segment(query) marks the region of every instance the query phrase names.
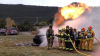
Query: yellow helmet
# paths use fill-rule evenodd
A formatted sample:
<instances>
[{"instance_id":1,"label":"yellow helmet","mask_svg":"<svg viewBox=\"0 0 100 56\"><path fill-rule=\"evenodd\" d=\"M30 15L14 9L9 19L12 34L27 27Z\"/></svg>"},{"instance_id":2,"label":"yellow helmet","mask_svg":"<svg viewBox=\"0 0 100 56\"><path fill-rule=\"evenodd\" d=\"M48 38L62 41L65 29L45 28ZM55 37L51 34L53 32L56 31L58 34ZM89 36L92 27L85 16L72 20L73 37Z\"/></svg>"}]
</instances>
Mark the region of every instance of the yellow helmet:
<instances>
[{"instance_id":1,"label":"yellow helmet","mask_svg":"<svg viewBox=\"0 0 100 56\"><path fill-rule=\"evenodd\" d=\"M63 28L61 29L64 31L67 29Z\"/></svg>"}]
</instances>

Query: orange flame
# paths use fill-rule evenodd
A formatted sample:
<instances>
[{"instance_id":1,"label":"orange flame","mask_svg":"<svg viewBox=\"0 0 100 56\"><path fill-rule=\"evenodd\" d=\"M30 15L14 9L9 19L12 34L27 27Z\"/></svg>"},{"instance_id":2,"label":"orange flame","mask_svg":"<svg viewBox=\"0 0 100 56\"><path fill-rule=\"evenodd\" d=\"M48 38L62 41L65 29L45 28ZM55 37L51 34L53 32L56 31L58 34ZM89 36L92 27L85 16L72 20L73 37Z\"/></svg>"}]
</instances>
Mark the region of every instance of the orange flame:
<instances>
[{"instance_id":1,"label":"orange flame","mask_svg":"<svg viewBox=\"0 0 100 56\"><path fill-rule=\"evenodd\" d=\"M85 10L89 8L89 7L82 3L79 3L75 4L77 3L72 3L71 5L63 7L61 10L61 15L64 16L64 19L71 19L69 18L74 19L75 19L85 12Z\"/></svg>"},{"instance_id":2,"label":"orange flame","mask_svg":"<svg viewBox=\"0 0 100 56\"><path fill-rule=\"evenodd\" d=\"M61 25L61 24L64 20L75 19L79 17L81 15L86 11L86 8L89 12L90 10L90 8L86 5L82 3L75 2L69 5L59 9L59 11L55 14L55 18L56 24L57 26Z\"/></svg>"}]
</instances>

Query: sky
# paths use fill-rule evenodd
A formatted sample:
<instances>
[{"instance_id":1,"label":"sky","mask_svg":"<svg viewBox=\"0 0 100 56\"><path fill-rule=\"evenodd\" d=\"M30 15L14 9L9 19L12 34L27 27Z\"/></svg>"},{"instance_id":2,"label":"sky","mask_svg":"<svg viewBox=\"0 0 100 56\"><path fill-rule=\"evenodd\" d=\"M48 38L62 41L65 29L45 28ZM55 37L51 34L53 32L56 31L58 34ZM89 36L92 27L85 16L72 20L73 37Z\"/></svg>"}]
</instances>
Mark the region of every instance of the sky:
<instances>
[{"instance_id":1,"label":"sky","mask_svg":"<svg viewBox=\"0 0 100 56\"><path fill-rule=\"evenodd\" d=\"M30 5L34 5L47 6L55 6L62 7L67 5L73 2L80 2L84 3L89 6L100 6L100 0L0 0L0 4L19 4Z\"/></svg>"}]
</instances>

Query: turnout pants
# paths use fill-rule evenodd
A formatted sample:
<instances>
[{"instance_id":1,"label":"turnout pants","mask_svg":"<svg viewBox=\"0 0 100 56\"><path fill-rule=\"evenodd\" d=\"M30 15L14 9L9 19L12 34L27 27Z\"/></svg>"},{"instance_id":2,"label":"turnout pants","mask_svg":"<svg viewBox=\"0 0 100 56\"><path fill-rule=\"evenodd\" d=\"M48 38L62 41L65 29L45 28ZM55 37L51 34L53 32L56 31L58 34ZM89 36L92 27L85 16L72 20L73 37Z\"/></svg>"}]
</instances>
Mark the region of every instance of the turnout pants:
<instances>
[{"instance_id":1,"label":"turnout pants","mask_svg":"<svg viewBox=\"0 0 100 56\"><path fill-rule=\"evenodd\" d=\"M76 48L79 48L80 40L78 39L76 40L75 41Z\"/></svg>"},{"instance_id":2,"label":"turnout pants","mask_svg":"<svg viewBox=\"0 0 100 56\"><path fill-rule=\"evenodd\" d=\"M69 50L73 50L73 46L71 42L69 42Z\"/></svg>"},{"instance_id":3,"label":"turnout pants","mask_svg":"<svg viewBox=\"0 0 100 56\"><path fill-rule=\"evenodd\" d=\"M82 39L80 40L79 49L82 49L82 41L83 43Z\"/></svg>"},{"instance_id":4,"label":"turnout pants","mask_svg":"<svg viewBox=\"0 0 100 56\"><path fill-rule=\"evenodd\" d=\"M86 39L83 39L82 42L82 49L85 50L86 48Z\"/></svg>"},{"instance_id":5,"label":"turnout pants","mask_svg":"<svg viewBox=\"0 0 100 56\"><path fill-rule=\"evenodd\" d=\"M58 38L59 49L62 49L62 45L63 47L62 43L62 39L60 38Z\"/></svg>"},{"instance_id":6,"label":"turnout pants","mask_svg":"<svg viewBox=\"0 0 100 56\"><path fill-rule=\"evenodd\" d=\"M71 40L65 40L65 50L69 50L69 47L70 43L69 45L70 41Z\"/></svg>"},{"instance_id":7,"label":"turnout pants","mask_svg":"<svg viewBox=\"0 0 100 56\"><path fill-rule=\"evenodd\" d=\"M73 46L70 40L66 40L65 42L66 50L68 50L72 51L73 50Z\"/></svg>"},{"instance_id":8,"label":"turnout pants","mask_svg":"<svg viewBox=\"0 0 100 56\"><path fill-rule=\"evenodd\" d=\"M87 50L91 51L93 47L93 42L94 38L88 38L87 41L86 50Z\"/></svg>"},{"instance_id":9,"label":"turnout pants","mask_svg":"<svg viewBox=\"0 0 100 56\"><path fill-rule=\"evenodd\" d=\"M54 38L47 38L48 44L48 49L52 48L53 44L53 42Z\"/></svg>"},{"instance_id":10,"label":"turnout pants","mask_svg":"<svg viewBox=\"0 0 100 56\"><path fill-rule=\"evenodd\" d=\"M66 39L62 38L62 49L65 49L65 40Z\"/></svg>"}]
</instances>

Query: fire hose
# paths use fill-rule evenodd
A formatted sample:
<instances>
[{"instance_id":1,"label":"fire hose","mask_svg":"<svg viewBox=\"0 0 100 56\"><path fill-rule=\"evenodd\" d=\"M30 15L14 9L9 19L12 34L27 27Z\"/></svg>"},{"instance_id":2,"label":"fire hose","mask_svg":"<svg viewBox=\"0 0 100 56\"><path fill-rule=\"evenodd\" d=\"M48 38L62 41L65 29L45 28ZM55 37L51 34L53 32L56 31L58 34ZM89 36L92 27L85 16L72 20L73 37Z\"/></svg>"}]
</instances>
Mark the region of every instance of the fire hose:
<instances>
[{"instance_id":1,"label":"fire hose","mask_svg":"<svg viewBox=\"0 0 100 56\"><path fill-rule=\"evenodd\" d=\"M69 36L69 38L76 52L85 56L90 56L90 55L83 53L77 50L73 42Z\"/></svg>"},{"instance_id":2,"label":"fire hose","mask_svg":"<svg viewBox=\"0 0 100 56\"><path fill-rule=\"evenodd\" d=\"M83 53L76 49L76 48L73 42L69 36L69 38L70 40L72 45L73 45L74 48L76 52L85 56L91 56L89 54ZM53 35L56 36L58 35Z\"/></svg>"},{"instance_id":3,"label":"fire hose","mask_svg":"<svg viewBox=\"0 0 100 56\"><path fill-rule=\"evenodd\" d=\"M76 52L85 56L90 56L90 55L79 51L79 50L76 49L76 47L70 37L69 38L70 40L72 45L73 45L74 48ZM94 37L98 42L99 43L100 43L100 39L99 41L96 37ZM54 36L56 36L55 34ZM43 34L43 36L44 36L44 35Z\"/></svg>"}]
</instances>

